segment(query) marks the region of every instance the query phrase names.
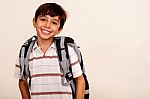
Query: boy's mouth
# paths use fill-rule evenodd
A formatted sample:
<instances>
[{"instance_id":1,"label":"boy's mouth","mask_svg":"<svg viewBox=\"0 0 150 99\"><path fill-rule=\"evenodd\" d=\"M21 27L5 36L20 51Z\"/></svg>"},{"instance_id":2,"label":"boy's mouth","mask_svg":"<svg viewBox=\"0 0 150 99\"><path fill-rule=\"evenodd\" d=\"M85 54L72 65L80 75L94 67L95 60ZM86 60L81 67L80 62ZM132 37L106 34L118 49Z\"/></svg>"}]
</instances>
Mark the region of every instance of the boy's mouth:
<instances>
[{"instance_id":1,"label":"boy's mouth","mask_svg":"<svg viewBox=\"0 0 150 99\"><path fill-rule=\"evenodd\" d=\"M50 34L52 32L44 29L43 29L41 31L46 34Z\"/></svg>"}]
</instances>

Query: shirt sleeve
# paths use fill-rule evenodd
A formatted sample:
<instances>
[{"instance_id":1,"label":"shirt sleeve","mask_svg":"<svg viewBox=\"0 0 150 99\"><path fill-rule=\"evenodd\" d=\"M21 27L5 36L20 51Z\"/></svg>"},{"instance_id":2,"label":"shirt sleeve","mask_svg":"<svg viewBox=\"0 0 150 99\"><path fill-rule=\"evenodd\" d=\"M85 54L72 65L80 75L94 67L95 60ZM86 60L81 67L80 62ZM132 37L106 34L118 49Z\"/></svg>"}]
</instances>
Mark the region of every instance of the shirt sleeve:
<instances>
[{"instance_id":1,"label":"shirt sleeve","mask_svg":"<svg viewBox=\"0 0 150 99\"><path fill-rule=\"evenodd\" d=\"M19 57L17 57L15 67L14 74L14 78L19 79L21 79L20 72L20 66L19 61Z\"/></svg>"},{"instance_id":2,"label":"shirt sleeve","mask_svg":"<svg viewBox=\"0 0 150 99\"><path fill-rule=\"evenodd\" d=\"M68 48L68 49L70 57L71 66L73 75L73 79L74 78L81 76L82 74L81 66L80 66L78 58L76 53L73 48L69 47Z\"/></svg>"}]
</instances>

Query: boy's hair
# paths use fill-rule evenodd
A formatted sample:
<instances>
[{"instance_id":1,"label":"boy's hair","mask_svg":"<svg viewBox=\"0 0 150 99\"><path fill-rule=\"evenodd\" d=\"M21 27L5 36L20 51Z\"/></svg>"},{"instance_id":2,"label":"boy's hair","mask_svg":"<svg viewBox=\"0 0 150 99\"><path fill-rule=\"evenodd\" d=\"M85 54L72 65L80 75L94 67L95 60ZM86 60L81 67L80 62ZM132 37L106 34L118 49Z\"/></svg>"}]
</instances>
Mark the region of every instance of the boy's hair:
<instances>
[{"instance_id":1,"label":"boy's hair","mask_svg":"<svg viewBox=\"0 0 150 99\"><path fill-rule=\"evenodd\" d=\"M59 29L62 29L66 20L67 16L66 12L65 11L61 6L55 3L45 3L40 6L39 7L36 11L35 14L35 23L37 20L38 16L43 15L41 16L50 15L52 17L59 16L60 21L60 25Z\"/></svg>"}]
</instances>

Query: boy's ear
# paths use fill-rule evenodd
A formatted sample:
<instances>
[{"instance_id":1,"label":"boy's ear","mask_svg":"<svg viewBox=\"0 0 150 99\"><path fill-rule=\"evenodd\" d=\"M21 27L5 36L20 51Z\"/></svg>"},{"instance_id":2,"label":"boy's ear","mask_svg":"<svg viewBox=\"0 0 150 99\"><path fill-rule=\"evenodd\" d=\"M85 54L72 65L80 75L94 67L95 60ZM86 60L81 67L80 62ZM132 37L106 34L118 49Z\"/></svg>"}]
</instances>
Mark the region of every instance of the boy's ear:
<instances>
[{"instance_id":1,"label":"boy's ear","mask_svg":"<svg viewBox=\"0 0 150 99\"><path fill-rule=\"evenodd\" d=\"M33 18L33 26L35 29L35 18Z\"/></svg>"},{"instance_id":2,"label":"boy's ear","mask_svg":"<svg viewBox=\"0 0 150 99\"><path fill-rule=\"evenodd\" d=\"M62 30L62 28L60 28L57 34L58 35Z\"/></svg>"}]
</instances>

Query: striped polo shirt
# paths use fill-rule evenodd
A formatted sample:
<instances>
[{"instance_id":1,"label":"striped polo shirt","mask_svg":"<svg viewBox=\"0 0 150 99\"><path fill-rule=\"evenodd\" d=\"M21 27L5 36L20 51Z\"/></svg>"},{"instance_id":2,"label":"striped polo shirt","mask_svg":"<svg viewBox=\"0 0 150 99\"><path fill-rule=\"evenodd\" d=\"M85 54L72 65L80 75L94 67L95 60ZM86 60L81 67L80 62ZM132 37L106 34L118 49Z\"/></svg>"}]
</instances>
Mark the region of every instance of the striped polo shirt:
<instances>
[{"instance_id":1,"label":"striped polo shirt","mask_svg":"<svg viewBox=\"0 0 150 99\"><path fill-rule=\"evenodd\" d=\"M51 45L45 54L41 51L40 47L37 46L37 43L35 43L35 44L30 55L29 62L29 68L31 76L31 98L34 99L72 99L72 94L71 87L69 86L62 86L61 79L61 78L63 75L60 71L60 69L57 52L54 43ZM82 74L81 68L79 64L77 56L73 48L69 47L68 48L69 53L72 69L74 79L75 78L81 76ZM21 79L20 78L20 71L19 58L17 58L17 60L15 70L15 78Z\"/></svg>"}]
</instances>

